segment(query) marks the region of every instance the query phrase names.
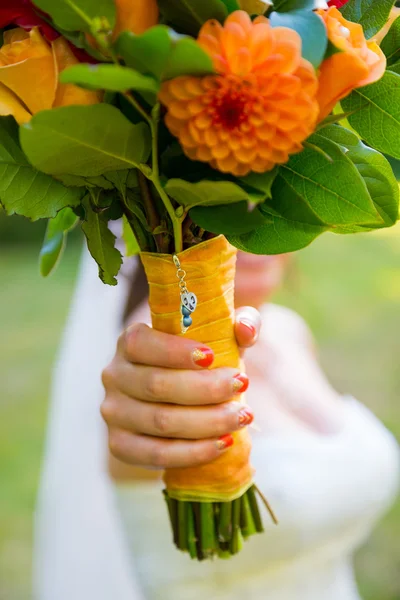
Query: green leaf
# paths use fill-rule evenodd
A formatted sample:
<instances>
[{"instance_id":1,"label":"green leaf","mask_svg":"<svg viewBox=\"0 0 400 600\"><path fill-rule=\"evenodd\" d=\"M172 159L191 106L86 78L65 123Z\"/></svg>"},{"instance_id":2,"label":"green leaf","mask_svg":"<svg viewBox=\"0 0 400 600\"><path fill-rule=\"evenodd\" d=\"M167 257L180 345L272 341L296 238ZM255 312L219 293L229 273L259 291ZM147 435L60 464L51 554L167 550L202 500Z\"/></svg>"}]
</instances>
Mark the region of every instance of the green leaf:
<instances>
[{"instance_id":1,"label":"green leaf","mask_svg":"<svg viewBox=\"0 0 400 600\"><path fill-rule=\"evenodd\" d=\"M252 210L249 209L248 201L241 201L231 204L208 206L196 206L189 211L190 218L199 226L207 231L218 234L231 235L247 233L259 227L269 218L262 214L257 207Z\"/></svg>"},{"instance_id":2,"label":"green leaf","mask_svg":"<svg viewBox=\"0 0 400 600\"><path fill-rule=\"evenodd\" d=\"M381 48L385 54L387 59L387 63L389 67L399 61L400 61L400 16L394 22L391 27L389 31L382 41Z\"/></svg>"},{"instance_id":3,"label":"green leaf","mask_svg":"<svg viewBox=\"0 0 400 600\"><path fill-rule=\"evenodd\" d=\"M85 192L77 188L68 188L49 176L36 170L27 160L20 146L18 138L18 126L12 117L0 117L0 201L9 215L16 214L22 215L33 220L55 217L58 211L68 206L77 206Z\"/></svg>"},{"instance_id":4,"label":"green leaf","mask_svg":"<svg viewBox=\"0 0 400 600\"><path fill-rule=\"evenodd\" d=\"M50 15L55 24L61 28L71 31L79 30L90 31L90 22L97 18L106 18L110 29L113 29L116 21L116 10L114 0L34 0L34 4L44 12Z\"/></svg>"},{"instance_id":5,"label":"green leaf","mask_svg":"<svg viewBox=\"0 0 400 600\"><path fill-rule=\"evenodd\" d=\"M331 141L316 134L309 138L311 143L317 146L332 159L332 163L313 148L306 148L300 154L292 156L287 164L280 167L280 175L293 190L297 194L301 197L320 220L327 225L332 226L340 225L367 224L380 221L379 216L370 197L365 183L350 159L344 154L339 146Z\"/></svg>"},{"instance_id":6,"label":"green leaf","mask_svg":"<svg viewBox=\"0 0 400 600\"><path fill-rule=\"evenodd\" d=\"M215 19L223 23L228 14L225 4L220 0L158 0L158 4L163 15L167 22L177 28L180 32L189 34L196 37L202 25L209 19Z\"/></svg>"},{"instance_id":7,"label":"green leaf","mask_svg":"<svg viewBox=\"0 0 400 600\"><path fill-rule=\"evenodd\" d=\"M399 159L395 159L389 156L385 156L385 157L388 161L392 169L394 175L397 181L400 182L400 161Z\"/></svg>"},{"instance_id":8,"label":"green leaf","mask_svg":"<svg viewBox=\"0 0 400 600\"><path fill-rule=\"evenodd\" d=\"M61 83L70 84L74 84L84 88L93 89L100 89L118 92L125 92L131 90L142 92L143 91L158 94L159 86L153 78L142 74L130 68L116 65L106 64L91 65L89 64L79 64L68 68L61 73L60 78Z\"/></svg>"},{"instance_id":9,"label":"green leaf","mask_svg":"<svg viewBox=\"0 0 400 600\"><path fill-rule=\"evenodd\" d=\"M193 183L180 179L170 179L165 186L165 191L179 204L185 207L204 206L209 206L225 204L233 204L241 201L254 202L256 197L248 193L238 185L229 181L210 181L206 180ZM260 196L259 201L263 200Z\"/></svg>"},{"instance_id":10,"label":"green leaf","mask_svg":"<svg viewBox=\"0 0 400 600\"><path fill-rule=\"evenodd\" d=\"M237 248L246 252L257 254L273 255L296 251L301 249L307 246L327 229L327 227L313 225L291 221L275 215L271 220L253 231L239 236L228 236L228 241Z\"/></svg>"},{"instance_id":11,"label":"green leaf","mask_svg":"<svg viewBox=\"0 0 400 600\"><path fill-rule=\"evenodd\" d=\"M89 195L87 195L83 202L85 213L85 219L82 224L82 229L87 239L88 248L92 256L96 261L99 267L99 276L104 283L111 285L117 285L116 277L122 264L122 257L119 251L114 247L116 239L115 235L108 228L107 221L101 213L94 210L91 204Z\"/></svg>"},{"instance_id":12,"label":"green leaf","mask_svg":"<svg viewBox=\"0 0 400 600\"><path fill-rule=\"evenodd\" d=\"M302 56L306 59L317 69L322 61L326 52L328 43L326 28L321 18L310 10L297 10L290 12L273 12L270 16L270 22L272 27L287 27L296 31L302 39Z\"/></svg>"},{"instance_id":13,"label":"green leaf","mask_svg":"<svg viewBox=\"0 0 400 600\"><path fill-rule=\"evenodd\" d=\"M361 24L364 30L365 35L367 39L373 37L387 22L389 15L394 3L394 0L358 0L348 2L341 10L342 14L347 20Z\"/></svg>"},{"instance_id":14,"label":"green leaf","mask_svg":"<svg viewBox=\"0 0 400 600\"><path fill-rule=\"evenodd\" d=\"M400 61L393 64L389 67L388 71L398 74L400 74Z\"/></svg>"},{"instance_id":15,"label":"green leaf","mask_svg":"<svg viewBox=\"0 0 400 600\"><path fill-rule=\"evenodd\" d=\"M125 215L123 215L122 222L123 227L122 228L122 235L125 245L125 256L128 257L136 255L140 252L140 248L132 229Z\"/></svg>"},{"instance_id":16,"label":"green leaf","mask_svg":"<svg viewBox=\"0 0 400 600\"><path fill-rule=\"evenodd\" d=\"M239 0L222 0L222 1L226 7L229 14L236 11L236 10L240 10L241 7L238 1Z\"/></svg>"},{"instance_id":17,"label":"green leaf","mask_svg":"<svg viewBox=\"0 0 400 600\"><path fill-rule=\"evenodd\" d=\"M146 74L151 74L160 80L167 60L172 48L172 40L169 33L169 28L163 25L159 25L151 28L139 36L127 31L120 34L115 45L115 50L118 55L122 57L127 66L140 72Z\"/></svg>"},{"instance_id":18,"label":"green leaf","mask_svg":"<svg viewBox=\"0 0 400 600\"><path fill-rule=\"evenodd\" d=\"M149 128L144 122L134 125L124 117L118 109L109 105L100 104L89 106L69 106L41 112L34 116L30 122L21 127L21 141L23 150L32 164L38 169L55 176L68 175L76 175L86 177L96 177L109 171L129 169L147 161L151 147L151 138Z\"/></svg>"},{"instance_id":19,"label":"green leaf","mask_svg":"<svg viewBox=\"0 0 400 600\"><path fill-rule=\"evenodd\" d=\"M320 134L329 138L344 147L345 154L353 163L364 180L368 189L371 198L377 210L384 222L384 226L391 226L395 224L398 218L399 208L399 187L390 164L382 154L367 146L352 132L340 126L334 125L324 129ZM383 225L374 223L371 225L380 227Z\"/></svg>"},{"instance_id":20,"label":"green leaf","mask_svg":"<svg viewBox=\"0 0 400 600\"><path fill-rule=\"evenodd\" d=\"M76 225L79 219L71 208L67 207L58 212L55 218L49 219L44 240L40 254L40 272L42 276L46 277L55 269L60 260L66 244L67 233Z\"/></svg>"},{"instance_id":21,"label":"green leaf","mask_svg":"<svg viewBox=\"0 0 400 600\"><path fill-rule=\"evenodd\" d=\"M87 177L71 175L62 175L57 177L64 185L68 186L72 186L94 188L112 189L114 187L112 183L106 179L103 175L95 177Z\"/></svg>"},{"instance_id":22,"label":"green leaf","mask_svg":"<svg viewBox=\"0 0 400 600\"><path fill-rule=\"evenodd\" d=\"M277 166L269 172L262 173L258 173L252 172L246 176L239 178L240 184L244 184L245 189L255 190L257 193L262 195L262 199L271 198L271 192L272 186L277 175L279 170Z\"/></svg>"},{"instance_id":23,"label":"green leaf","mask_svg":"<svg viewBox=\"0 0 400 600\"><path fill-rule=\"evenodd\" d=\"M369 145L380 151L400 159L400 75L387 71L381 80L371 85L355 90L341 102L343 107L347 111L356 111L348 119L350 124Z\"/></svg>"},{"instance_id":24,"label":"green leaf","mask_svg":"<svg viewBox=\"0 0 400 600\"><path fill-rule=\"evenodd\" d=\"M271 199L267 201L261 206L261 210L272 216L282 217L289 221L304 224L326 227L327 224L322 221L313 210L304 197L296 193L294 189L288 184L284 178L278 175L273 184Z\"/></svg>"},{"instance_id":25,"label":"green leaf","mask_svg":"<svg viewBox=\"0 0 400 600\"><path fill-rule=\"evenodd\" d=\"M315 8L315 0L275 0L273 3L273 10L280 12L287 12L301 10L305 9L312 10Z\"/></svg>"},{"instance_id":26,"label":"green leaf","mask_svg":"<svg viewBox=\"0 0 400 600\"><path fill-rule=\"evenodd\" d=\"M208 54L198 45L196 41L190 38L182 38L173 46L166 62L162 77L164 79L171 79L181 75L190 74L196 76L206 75L215 72L212 61Z\"/></svg>"}]
</instances>

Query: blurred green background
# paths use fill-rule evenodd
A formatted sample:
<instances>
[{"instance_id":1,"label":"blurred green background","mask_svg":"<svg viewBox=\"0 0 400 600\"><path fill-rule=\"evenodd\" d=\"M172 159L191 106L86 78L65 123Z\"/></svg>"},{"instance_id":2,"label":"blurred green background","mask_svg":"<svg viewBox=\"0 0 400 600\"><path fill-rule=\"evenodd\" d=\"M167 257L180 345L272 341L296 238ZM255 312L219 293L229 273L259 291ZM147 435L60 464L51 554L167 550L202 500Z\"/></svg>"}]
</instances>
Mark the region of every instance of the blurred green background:
<instances>
[{"instance_id":1,"label":"blurred green background","mask_svg":"<svg viewBox=\"0 0 400 600\"><path fill-rule=\"evenodd\" d=\"M31 224L17 217L6 220L0 215L0 388L0 600L30 600L31 553L32 549L32 520L43 449L51 370L73 289L81 246L81 237L75 236L56 274L44 281L38 274L37 258L44 224ZM346 237L327 234L298 254L292 264L284 287L275 300L296 309L308 321L319 343L324 368L339 391L350 393L367 404L400 439L400 227L386 232ZM357 555L357 574L363 597L367 600L400 600L400 501Z\"/></svg>"}]
</instances>

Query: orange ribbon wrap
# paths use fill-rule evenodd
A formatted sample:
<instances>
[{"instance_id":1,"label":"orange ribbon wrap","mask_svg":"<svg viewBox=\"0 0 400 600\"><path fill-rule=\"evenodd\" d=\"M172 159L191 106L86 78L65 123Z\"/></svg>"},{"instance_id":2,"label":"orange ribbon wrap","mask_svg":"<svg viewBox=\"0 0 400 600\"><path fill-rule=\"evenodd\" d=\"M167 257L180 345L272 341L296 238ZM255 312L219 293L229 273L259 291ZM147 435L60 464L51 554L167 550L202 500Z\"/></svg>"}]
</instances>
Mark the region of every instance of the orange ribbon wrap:
<instances>
[{"instance_id":1,"label":"orange ribbon wrap","mask_svg":"<svg viewBox=\"0 0 400 600\"><path fill-rule=\"evenodd\" d=\"M234 284L236 261L236 249L231 246L223 236L219 236L177 254L182 268L186 273L185 281L189 291L196 294L198 301L197 308L192 315L193 324L184 336L208 346L214 351L215 359L211 368L224 367L241 367L241 362L234 332ZM250 437L247 428L233 433L234 445L217 459L211 463L197 467L169 469L165 472L164 479L169 495L178 499L196 501L229 501L241 496L252 485L253 470L249 463L251 447ZM171 255L147 253L140 253L150 287L149 301L153 327L157 330L171 334L181 335L181 306L177 272Z\"/></svg>"}]
</instances>

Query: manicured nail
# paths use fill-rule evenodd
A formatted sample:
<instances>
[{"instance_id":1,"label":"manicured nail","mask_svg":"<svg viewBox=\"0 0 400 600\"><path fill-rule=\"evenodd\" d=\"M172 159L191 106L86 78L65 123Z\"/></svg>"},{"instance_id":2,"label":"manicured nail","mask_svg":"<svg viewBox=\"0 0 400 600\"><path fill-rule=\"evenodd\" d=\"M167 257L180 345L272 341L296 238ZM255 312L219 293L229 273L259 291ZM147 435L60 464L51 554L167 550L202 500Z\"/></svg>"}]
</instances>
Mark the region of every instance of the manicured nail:
<instances>
[{"instance_id":1,"label":"manicured nail","mask_svg":"<svg viewBox=\"0 0 400 600\"><path fill-rule=\"evenodd\" d=\"M199 366L206 368L212 364L214 360L214 355L213 351L209 348L205 347L201 347L195 349L192 353L192 357L194 362Z\"/></svg>"},{"instance_id":2,"label":"manicured nail","mask_svg":"<svg viewBox=\"0 0 400 600\"><path fill-rule=\"evenodd\" d=\"M255 338L257 335L257 330L256 328L249 320L245 319L239 319L239 323L248 329L248 330L251 334L252 338Z\"/></svg>"},{"instance_id":3,"label":"manicured nail","mask_svg":"<svg viewBox=\"0 0 400 600\"><path fill-rule=\"evenodd\" d=\"M242 409L241 409L238 414L239 420L239 427L245 427L249 425L253 422L254 418L254 416L250 409L247 407Z\"/></svg>"},{"instance_id":4,"label":"manicured nail","mask_svg":"<svg viewBox=\"0 0 400 600\"><path fill-rule=\"evenodd\" d=\"M236 393L234 394L243 393L248 389L249 385L249 379L246 374L242 373L238 373L240 374L235 375L232 382L233 392Z\"/></svg>"},{"instance_id":5,"label":"manicured nail","mask_svg":"<svg viewBox=\"0 0 400 600\"><path fill-rule=\"evenodd\" d=\"M234 439L232 435L230 433L219 438L216 443L218 450L222 451L225 450L230 447L234 444Z\"/></svg>"}]
</instances>

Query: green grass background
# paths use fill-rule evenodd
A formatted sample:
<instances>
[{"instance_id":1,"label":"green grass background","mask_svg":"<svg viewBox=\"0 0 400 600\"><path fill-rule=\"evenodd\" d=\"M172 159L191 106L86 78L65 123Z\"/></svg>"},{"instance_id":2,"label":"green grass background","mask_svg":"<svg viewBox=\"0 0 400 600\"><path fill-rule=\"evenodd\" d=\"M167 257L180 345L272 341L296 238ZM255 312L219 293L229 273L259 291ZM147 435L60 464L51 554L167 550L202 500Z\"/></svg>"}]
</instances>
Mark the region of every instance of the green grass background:
<instances>
[{"instance_id":1,"label":"green grass background","mask_svg":"<svg viewBox=\"0 0 400 600\"><path fill-rule=\"evenodd\" d=\"M41 280L37 267L37 245L30 243L0 247L0 465L0 600L31 600L30 585L32 541L32 520L44 441L50 374L73 288L79 254L79 243L69 248L57 273L47 280ZM400 232L398 228L389 232L349 237L326 235L296 256L289 271L286 283L276 300L293 308L306 318L319 342L322 364L339 391L353 394L370 406L400 440ZM400 503L398 503L376 530L368 543L357 555L357 575L365 600L400 600Z\"/></svg>"}]
</instances>

